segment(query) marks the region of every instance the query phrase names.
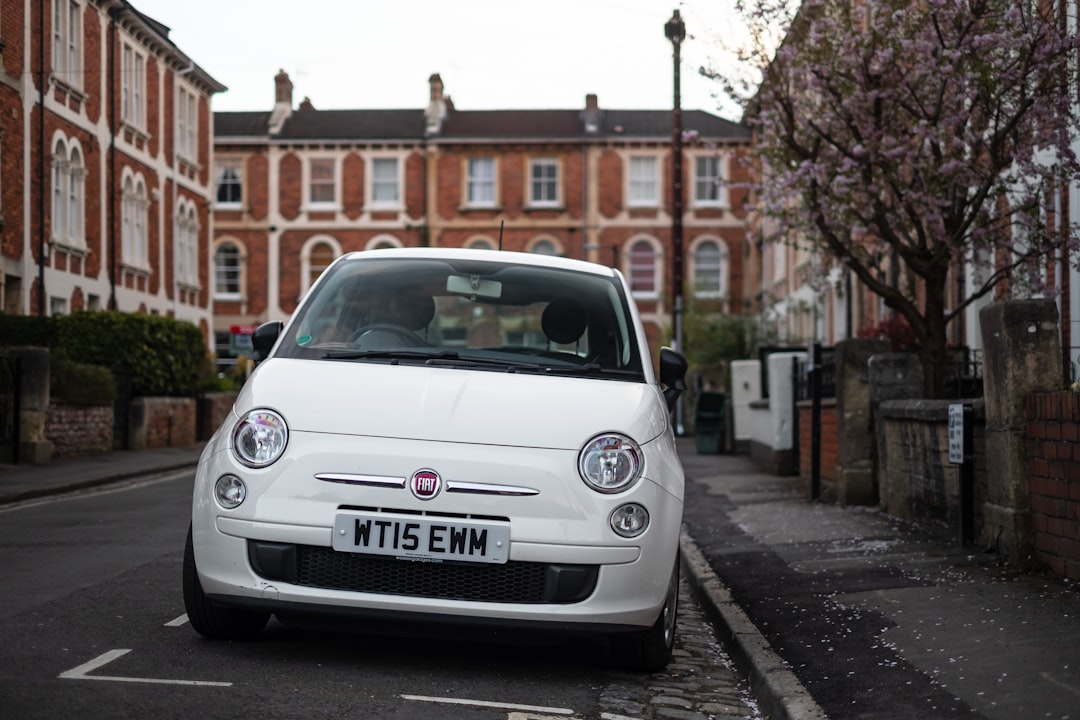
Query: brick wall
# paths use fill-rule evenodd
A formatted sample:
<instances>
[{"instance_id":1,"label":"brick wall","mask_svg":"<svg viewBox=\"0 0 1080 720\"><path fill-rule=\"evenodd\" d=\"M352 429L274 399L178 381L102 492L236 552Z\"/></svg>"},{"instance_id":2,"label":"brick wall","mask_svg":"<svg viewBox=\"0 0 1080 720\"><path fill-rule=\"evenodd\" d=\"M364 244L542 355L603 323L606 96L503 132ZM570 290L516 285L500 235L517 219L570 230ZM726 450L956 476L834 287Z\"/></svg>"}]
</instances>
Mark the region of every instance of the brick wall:
<instances>
[{"instance_id":1,"label":"brick wall","mask_svg":"<svg viewBox=\"0 0 1080 720\"><path fill-rule=\"evenodd\" d=\"M208 440L218 428L228 417L238 394L237 392L216 392L214 393L207 393L198 400L198 440Z\"/></svg>"},{"instance_id":2,"label":"brick wall","mask_svg":"<svg viewBox=\"0 0 1080 720\"><path fill-rule=\"evenodd\" d=\"M1080 393L1034 393L1026 398L1027 424L1027 444L1030 505L1036 557L1058 575L1071 579L1080 579Z\"/></svg>"},{"instance_id":3,"label":"brick wall","mask_svg":"<svg viewBox=\"0 0 1080 720\"><path fill-rule=\"evenodd\" d=\"M76 406L59 404L54 402L49 405L45 428L45 436L53 445L52 459L92 456L110 453L113 448L113 431L114 417L112 405L100 406Z\"/></svg>"},{"instance_id":4,"label":"brick wall","mask_svg":"<svg viewBox=\"0 0 1080 720\"><path fill-rule=\"evenodd\" d=\"M194 398L154 397L136 397L131 403L129 421L129 447L133 450L166 447L186 447L196 444L196 424L197 404Z\"/></svg>"}]
</instances>

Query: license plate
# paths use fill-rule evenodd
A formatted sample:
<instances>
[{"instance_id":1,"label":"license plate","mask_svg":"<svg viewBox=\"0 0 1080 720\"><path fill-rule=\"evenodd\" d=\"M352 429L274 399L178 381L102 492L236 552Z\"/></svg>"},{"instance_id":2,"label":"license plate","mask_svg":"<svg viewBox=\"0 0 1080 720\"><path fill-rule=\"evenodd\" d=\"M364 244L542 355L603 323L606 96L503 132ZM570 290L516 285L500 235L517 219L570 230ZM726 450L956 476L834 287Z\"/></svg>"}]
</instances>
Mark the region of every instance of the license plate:
<instances>
[{"instance_id":1,"label":"license plate","mask_svg":"<svg viewBox=\"0 0 1080 720\"><path fill-rule=\"evenodd\" d=\"M435 562L448 560L469 562L502 564L507 562L510 542L510 523L496 521L466 520L380 513L340 512L335 519L332 545L334 550L372 555L389 556L404 560Z\"/></svg>"}]
</instances>

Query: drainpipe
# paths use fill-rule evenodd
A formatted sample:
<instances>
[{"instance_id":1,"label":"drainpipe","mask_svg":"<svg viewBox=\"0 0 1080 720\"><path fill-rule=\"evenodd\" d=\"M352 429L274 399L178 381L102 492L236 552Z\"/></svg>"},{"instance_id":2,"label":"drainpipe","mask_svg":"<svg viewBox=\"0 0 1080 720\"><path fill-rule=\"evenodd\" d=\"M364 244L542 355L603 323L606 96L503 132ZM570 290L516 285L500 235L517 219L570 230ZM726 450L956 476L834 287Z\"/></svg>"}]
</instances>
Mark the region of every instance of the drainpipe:
<instances>
[{"instance_id":1,"label":"drainpipe","mask_svg":"<svg viewBox=\"0 0 1080 720\"><path fill-rule=\"evenodd\" d=\"M116 289L116 236L117 230L115 157L116 153L116 112L117 94L115 90L117 77L116 60L116 45L117 41L116 20L118 10L110 10L108 60L109 72L107 94L109 98L109 145L107 165L109 176L109 199L106 206L109 217L108 270L110 290L107 309L111 311L117 310Z\"/></svg>"},{"instance_id":2,"label":"drainpipe","mask_svg":"<svg viewBox=\"0 0 1080 720\"><path fill-rule=\"evenodd\" d=\"M45 317L45 267L47 247L46 237L46 204L45 200L46 186L46 154L47 142L45 135L46 66L45 61L46 30L45 21L45 1L39 2L39 26L41 35L39 45L39 195L38 199L39 225L39 242L38 275L39 284L37 308L39 317Z\"/></svg>"},{"instance_id":3,"label":"drainpipe","mask_svg":"<svg viewBox=\"0 0 1080 720\"><path fill-rule=\"evenodd\" d=\"M180 253L178 247L179 221L178 204L179 166L179 145L177 136L180 114L184 111L180 106L180 79L191 73L194 69L194 63L190 63L187 67L177 73L174 85L174 113L172 133L173 139L172 211L173 275L173 317L179 319L179 298L180 282L177 271L179 264L178 260Z\"/></svg>"}]
</instances>

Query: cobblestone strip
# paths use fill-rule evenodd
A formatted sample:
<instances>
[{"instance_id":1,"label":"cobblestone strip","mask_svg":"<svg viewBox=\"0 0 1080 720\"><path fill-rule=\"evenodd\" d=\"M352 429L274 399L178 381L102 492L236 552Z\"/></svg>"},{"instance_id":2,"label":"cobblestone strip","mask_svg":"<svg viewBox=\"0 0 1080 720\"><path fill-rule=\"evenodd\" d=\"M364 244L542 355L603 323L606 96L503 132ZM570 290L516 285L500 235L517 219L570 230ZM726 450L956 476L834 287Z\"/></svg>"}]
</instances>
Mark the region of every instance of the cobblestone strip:
<instances>
[{"instance_id":1,"label":"cobblestone strip","mask_svg":"<svg viewBox=\"0 0 1080 720\"><path fill-rule=\"evenodd\" d=\"M714 631L684 579L681 584L677 634L673 660L663 672L645 676L615 673L599 698L604 720L761 720L762 716L750 694L747 682L737 671L718 640Z\"/></svg>"}]
</instances>

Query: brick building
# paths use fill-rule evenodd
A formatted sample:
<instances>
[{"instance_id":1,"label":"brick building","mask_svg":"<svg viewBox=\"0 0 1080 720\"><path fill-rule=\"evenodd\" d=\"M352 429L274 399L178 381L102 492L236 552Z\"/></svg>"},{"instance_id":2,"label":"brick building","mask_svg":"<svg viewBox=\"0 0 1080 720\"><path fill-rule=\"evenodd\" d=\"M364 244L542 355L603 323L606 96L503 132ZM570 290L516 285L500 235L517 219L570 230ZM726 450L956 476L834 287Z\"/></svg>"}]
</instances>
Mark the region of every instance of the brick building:
<instances>
[{"instance_id":1,"label":"brick building","mask_svg":"<svg viewBox=\"0 0 1080 720\"><path fill-rule=\"evenodd\" d=\"M209 333L212 309L210 249L212 218L212 96L226 89L169 40L169 28L142 14L126 0L0 0L0 310L7 313L56 315L86 309L111 309L168 315L193 322Z\"/></svg>"},{"instance_id":2,"label":"brick building","mask_svg":"<svg viewBox=\"0 0 1080 720\"><path fill-rule=\"evenodd\" d=\"M307 98L294 108L292 83L283 70L275 77L275 105L265 112L215 112L214 327L220 357L237 352L236 335L263 321L287 318L313 280L335 257L349 251L392 246L496 247L582 258L620 268L630 280L654 347L670 339L672 263L672 112L601 109L596 95L587 95L584 108L567 110L456 110L438 74L429 78L430 101L426 108L391 110L317 110ZM685 296L711 312L740 313L757 290L747 272L745 169L737 160L751 138L746 127L700 111L683 111Z\"/></svg>"}]
</instances>

